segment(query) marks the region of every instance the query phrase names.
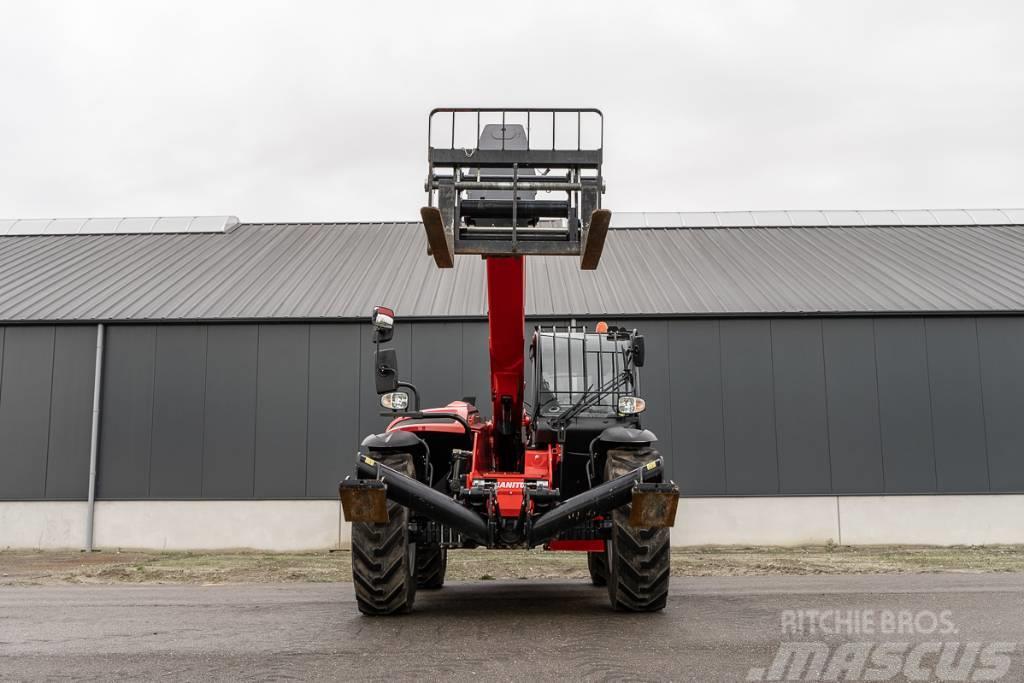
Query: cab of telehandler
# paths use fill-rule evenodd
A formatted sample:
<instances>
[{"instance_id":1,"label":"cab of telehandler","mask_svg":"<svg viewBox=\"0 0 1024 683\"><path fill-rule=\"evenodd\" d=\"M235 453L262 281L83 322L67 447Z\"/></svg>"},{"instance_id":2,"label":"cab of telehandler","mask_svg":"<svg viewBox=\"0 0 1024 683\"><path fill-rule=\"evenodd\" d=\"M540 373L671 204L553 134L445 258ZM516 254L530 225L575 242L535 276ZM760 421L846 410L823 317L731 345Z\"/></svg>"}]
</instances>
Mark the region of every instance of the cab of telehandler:
<instances>
[{"instance_id":1,"label":"cab of telehandler","mask_svg":"<svg viewBox=\"0 0 1024 683\"><path fill-rule=\"evenodd\" d=\"M561 444L563 459L559 480L560 489L570 495L589 488L603 470L606 447L599 439L609 428L620 427L641 430L641 415L646 408L646 401L641 397L640 370L644 363L644 337L634 330L598 323L594 330L581 326L535 328L529 352L533 361L532 398L530 404L530 440L533 445Z\"/></svg>"}]
</instances>

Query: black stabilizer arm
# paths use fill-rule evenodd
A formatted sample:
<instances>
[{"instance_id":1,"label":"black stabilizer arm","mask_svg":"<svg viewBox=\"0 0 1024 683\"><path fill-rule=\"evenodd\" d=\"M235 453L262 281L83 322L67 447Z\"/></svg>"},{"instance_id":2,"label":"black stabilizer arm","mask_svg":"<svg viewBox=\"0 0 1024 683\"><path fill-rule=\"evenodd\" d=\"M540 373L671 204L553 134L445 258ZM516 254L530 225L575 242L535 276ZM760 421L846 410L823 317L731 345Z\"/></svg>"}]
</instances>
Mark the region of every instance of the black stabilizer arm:
<instances>
[{"instance_id":1,"label":"black stabilizer arm","mask_svg":"<svg viewBox=\"0 0 1024 683\"><path fill-rule=\"evenodd\" d=\"M397 471L363 454L358 454L357 474L365 478L382 480L386 486L386 497L416 512L456 530L466 537L484 545L490 545L488 525L482 517L473 511L461 505L443 493Z\"/></svg>"},{"instance_id":2,"label":"black stabilizer arm","mask_svg":"<svg viewBox=\"0 0 1024 683\"><path fill-rule=\"evenodd\" d=\"M634 485L659 478L663 470L663 459L659 457L643 466L622 476L594 487L567 500L535 520L530 531L529 545L533 547L551 539L560 532L575 525L580 521L580 517L607 513L630 502Z\"/></svg>"}]
</instances>

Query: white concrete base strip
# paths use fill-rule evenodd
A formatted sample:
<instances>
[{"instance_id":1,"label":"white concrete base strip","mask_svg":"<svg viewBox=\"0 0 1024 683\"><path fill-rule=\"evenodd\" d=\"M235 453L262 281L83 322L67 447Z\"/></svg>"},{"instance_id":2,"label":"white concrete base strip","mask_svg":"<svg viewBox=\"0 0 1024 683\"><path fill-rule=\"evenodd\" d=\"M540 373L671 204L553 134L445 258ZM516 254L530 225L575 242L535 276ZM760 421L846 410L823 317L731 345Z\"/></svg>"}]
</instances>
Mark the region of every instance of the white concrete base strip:
<instances>
[{"instance_id":1,"label":"white concrete base strip","mask_svg":"<svg viewBox=\"0 0 1024 683\"><path fill-rule=\"evenodd\" d=\"M87 502L46 501L0 502L0 548L31 549L83 549L86 541L86 522Z\"/></svg>"},{"instance_id":2,"label":"white concrete base strip","mask_svg":"<svg viewBox=\"0 0 1024 683\"><path fill-rule=\"evenodd\" d=\"M723 545L823 545L829 542L838 543L839 529L834 496L817 497L681 498L677 510L676 523L671 533L672 546Z\"/></svg>"},{"instance_id":3,"label":"white concrete base strip","mask_svg":"<svg viewBox=\"0 0 1024 683\"><path fill-rule=\"evenodd\" d=\"M854 545L895 544L955 545L960 544L1024 544L1024 495L841 496L713 498L681 498L672 538L673 546L724 545L818 545L830 542ZM244 549L275 551L321 550L349 546L351 525L343 521L338 501L295 500L291 501L103 501L97 502L95 540L96 548L191 550ZM0 502L0 548L37 549L81 549L85 541L85 502Z\"/></svg>"},{"instance_id":4,"label":"white concrete base strip","mask_svg":"<svg viewBox=\"0 0 1024 683\"><path fill-rule=\"evenodd\" d=\"M842 543L852 545L893 544L955 545L1024 544L1024 495L1004 494L1000 495L890 496L838 497L842 526Z\"/></svg>"},{"instance_id":5,"label":"white concrete base strip","mask_svg":"<svg viewBox=\"0 0 1024 683\"><path fill-rule=\"evenodd\" d=\"M97 503L95 541L96 547L149 548L168 550L196 549L200 550L233 548L290 551L335 548L339 542L340 502L334 501L308 500L274 501L106 501Z\"/></svg>"},{"instance_id":6,"label":"white concrete base strip","mask_svg":"<svg viewBox=\"0 0 1024 683\"><path fill-rule=\"evenodd\" d=\"M96 505L94 546L98 548L177 550L248 549L279 551L319 550L338 547L342 539L340 502L327 500L277 500L271 501L99 501ZM65 549L81 549L85 543L86 502L0 502L0 548ZM348 529L343 538L348 541Z\"/></svg>"}]
</instances>

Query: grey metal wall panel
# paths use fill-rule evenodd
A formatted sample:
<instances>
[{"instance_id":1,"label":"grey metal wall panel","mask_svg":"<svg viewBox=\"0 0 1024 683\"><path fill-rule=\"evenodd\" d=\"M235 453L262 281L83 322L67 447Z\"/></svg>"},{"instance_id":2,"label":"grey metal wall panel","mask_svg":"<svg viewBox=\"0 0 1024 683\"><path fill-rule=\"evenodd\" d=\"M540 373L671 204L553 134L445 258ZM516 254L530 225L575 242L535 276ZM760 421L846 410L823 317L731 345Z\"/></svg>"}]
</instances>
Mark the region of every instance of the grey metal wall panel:
<instances>
[{"instance_id":1,"label":"grey metal wall panel","mask_svg":"<svg viewBox=\"0 0 1024 683\"><path fill-rule=\"evenodd\" d=\"M481 416L489 417L491 412L490 403L488 333L488 325L483 322L463 322L462 327L462 338L463 360L461 397L474 397ZM532 333L532 326L527 324L527 344Z\"/></svg>"},{"instance_id":2,"label":"grey metal wall panel","mask_svg":"<svg viewBox=\"0 0 1024 683\"><path fill-rule=\"evenodd\" d=\"M999 318L977 318L980 353L987 449L992 491L1024 491L1024 420L1021 415L1024 404L1024 318Z\"/></svg>"},{"instance_id":3,"label":"grey metal wall panel","mask_svg":"<svg viewBox=\"0 0 1024 683\"><path fill-rule=\"evenodd\" d=\"M48 499L87 499L93 390L95 372L96 326L57 326L55 330L46 489L45 494Z\"/></svg>"},{"instance_id":4,"label":"grey metal wall panel","mask_svg":"<svg viewBox=\"0 0 1024 683\"><path fill-rule=\"evenodd\" d=\"M648 364L642 371L642 392L650 403L644 422L659 433L672 476L687 495L989 491L1007 491L1024 491L1024 422L1017 417L1024 397L1024 318L865 318L810 320L608 320L641 329L648 337ZM107 328L98 489L99 498L194 497L219 498L334 497L334 484L351 468L351 452L366 433L384 429L373 388L371 331L366 323L268 324L260 325L112 325ZM80 498L85 496L95 334L94 326L0 328L0 498ZM427 405L475 393L485 413L488 405L487 323L400 322L394 342L402 376L421 383Z\"/></svg>"},{"instance_id":5,"label":"grey metal wall panel","mask_svg":"<svg viewBox=\"0 0 1024 683\"><path fill-rule=\"evenodd\" d=\"M822 321L829 424L829 443L833 493L876 493L884 490L873 326L872 319L835 319Z\"/></svg>"},{"instance_id":6,"label":"grey metal wall panel","mask_svg":"<svg viewBox=\"0 0 1024 683\"><path fill-rule=\"evenodd\" d=\"M6 330L5 326L0 325L0 404L2 404L3 398L3 383L4 349L4 343ZM13 477L7 476L7 453L0 445L0 479L9 479L13 480ZM17 497L21 497L16 491L13 495Z\"/></svg>"},{"instance_id":7,"label":"grey metal wall panel","mask_svg":"<svg viewBox=\"0 0 1024 683\"><path fill-rule=\"evenodd\" d=\"M194 498L202 495L205 382L207 355L207 325L165 325L157 328L155 360L151 464L150 469L150 495L155 498Z\"/></svg>"},{"instance_id":8,"label":"grey metal wall panel","mask_svg":"<svg viewBox=\"0 0 1024 683\"><path fill-rule=\"evenodd\" d=\"M259 329L259 345L256 436L254 477L256 498L300 498L305 496L306 476L309 355L309 325L275 324L260 324Z\"/></svg>"},{"instance_id":9,"label":"grey metal wall panel","mask_svg":"<svg viewBox=\"0 0 1024 683\"><path fill-rule=\"evenodd\" d=\"M673 475L683 494L698 495L724 494L726 488L726 469L724 443L721 356L718 320L695 320L691 321L668 321L666 346L669 350L669 370L668 375L673 426ZM646 372L643 381L650 381Z\"/></svg>"},{"instance_id":10,"label":"grey metal wall panel","mask_svg":"<svg viewBox=\"0 0 1024 683\"><path fill-rule=\"evenodd\" d=\"M101 409L100 445L98 460L97 496L104 498L143 498L149 496L149 480L152 433L153 386L155 358L156 326L144 325L111 325L106 332Z\"/></svg>"},{"instance_id":11,"label":"grey metal wall panel","mask_svg":"<svg viewBox=\"0 0 1024 683\"><path fill-rule=\"evenodd\" d=\"M0 458L4 459L3 475L0 479L0 498L42 498L45 494L51 389L51 378L54 348L54 328L50 326L32 327L10 326L6 328L3 351L3 366L0 372Z\"/></svg>"},{"instance_id":12,"label":"grey metal wall panel","mask_svg":"<svg viewBox=\"0 0 1024 683\"><path fill-rule=\"evenodd\" d=\"M936 488L934 451L932 435L932 421L925 326L923 318L894 319L875 319L875 342L885 489L889 493L934 492Z\"/></svg>"},{"instance_id":13,"label":"grey metal wall panel","mask_svg":"<svg viewBox=\"0 0 1024 683\"><path fill-rule=\"evenodd\" d=\"M779 492L779 481L775 426L774 393L772 371L770 322L766 320L729 320L720 322L722 370L722 380L727 492L731 494L774 494Z\"/></svg>"},{"instance_id":14,"label":"grey metal wall panel","mask_svg":"<svg viewBox=\"0 0 1024 683\"><path fill-rule=\"evenodd\" d=\"M926 328L937 481L938 489L943 492L975 492L989 490L989 479L976 326L974 318L935 318L926 321Z\"/></svg>"},{"instance_id":15,"label":"grey metal wall panel","mask_svg":"<svg viewBox=\"0 0 1024 683\"><path fill-rule=\"evenodd\" d=\"M462 342L462 322L418 322L400 331L410 337L411 360L405 377L409 377L420 393L423 407L444 406L450 401L462 398L463 347Z\"/></svg>"},{"instance_id":16,"label":"grey metal wall panel","mask_svg":"<svg viewBox=\"0 0 1024 683\"><path fill-rule=\"evenodd\" d=\"M309 344L309 415L307 457L306 495L316 497L333 497L337 495L337 483L346 476L353 473L355 465L354 455L359 442L358 426L359 414L359 329L353 325L311 325Z\"/></svg>"},{"instance_id":17,"label":"grey metal wall panel","mask_svg":"<svg viewBox=\"0 0 1024 683\"><path fill-rule=\"evenodd\" d=\"M258 325L211 325L208 329L205 392L204 440L202 496L209 498L251 498L254 490L254 463L256 416Z\"/></svg>"},{"instance_id":18,"label":"grey metal wall panel","mask_svg":"<svg viewBox=\"0 0 1024 683\"><path fill-rule=\"evenodd\" d=\"M829 493L831 488L823 349L820 320L773 320L771 324L771 347L775 395L776 430L778 445L780 494Z\"/></svg>"},{"instance_id":19,"label":"grey metal wall panel","mask_svg":"<svg viewBox=\"0 0 1024 683\"><path fill-rule=\"evenodd\" d=\"M373 371L373 363L374 345L372 341L372 330L369 324L358 325L360 333L360 353L358 362L360 375L360 401L359 442L367 435L381 432L387 425L390 419L379 414L381 410L375 390ZM403 378L410 376L411 354L411 327L417 323L403 323L400 318L396 324L393 340L383 346L395 349L397 357L399 376Z\"/></svg>"}]
</instances>

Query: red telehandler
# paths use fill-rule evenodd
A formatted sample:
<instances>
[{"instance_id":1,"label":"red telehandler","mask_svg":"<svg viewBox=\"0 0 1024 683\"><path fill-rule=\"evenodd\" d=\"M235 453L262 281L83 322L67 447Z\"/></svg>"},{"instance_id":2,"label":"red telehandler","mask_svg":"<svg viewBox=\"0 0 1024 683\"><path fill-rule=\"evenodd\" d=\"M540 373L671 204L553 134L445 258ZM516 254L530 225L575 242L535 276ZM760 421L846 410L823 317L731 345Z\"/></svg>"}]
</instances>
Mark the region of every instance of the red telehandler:
<instances>
[{"instance_id":1,"label":"red telehandler","mask_svg":"<svg viewBox=\"0 0 1024 683\"><path fill-rule=\"evenodd\" d=\"M586 552L593 584L606 587L614 609L651 612L665 607L670 569L669 527L673 525L678 499L676 484L663 481L663 461L654 446L657 437L639 422L646 403L639 395L639 370L644 360L644 338L635 331L598 323L592 331L579 327L536 327L528 350L533 363L531 401L525 401L525 257L533 255L576 256L584 270L597 268L612 214L602 207L603 116L595 109L435 109L428 118L428 206L420 210L431 254L439 268L453 268L455 254L479 255L486 263L490 363L491 419L483 419L470 398L440 408L420 409L416 387L399 380L395 350L380 347L393 338L395 313L384 306L373 309L375 379L383 414L394 418L383 433L366 437L358 451L356 476L339 483L345 518L352 523L352 570L358 607L364 614L383 615L410 611L418 588L442 587L450 548L534 548ZM476 131L468 147L456 147L456 123L466 126ZM433 145L450 130L447 144Z\"/></svg>"}]
</instances>

